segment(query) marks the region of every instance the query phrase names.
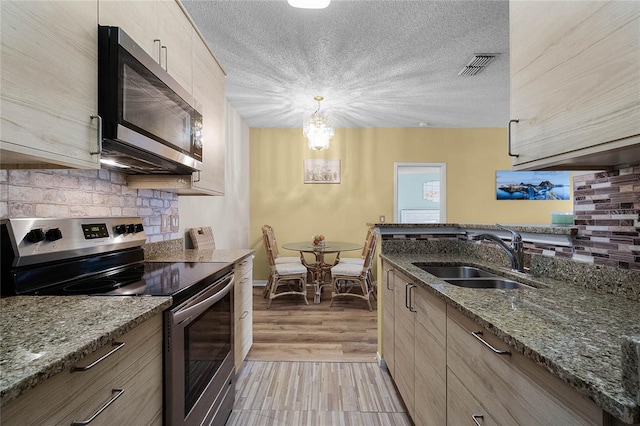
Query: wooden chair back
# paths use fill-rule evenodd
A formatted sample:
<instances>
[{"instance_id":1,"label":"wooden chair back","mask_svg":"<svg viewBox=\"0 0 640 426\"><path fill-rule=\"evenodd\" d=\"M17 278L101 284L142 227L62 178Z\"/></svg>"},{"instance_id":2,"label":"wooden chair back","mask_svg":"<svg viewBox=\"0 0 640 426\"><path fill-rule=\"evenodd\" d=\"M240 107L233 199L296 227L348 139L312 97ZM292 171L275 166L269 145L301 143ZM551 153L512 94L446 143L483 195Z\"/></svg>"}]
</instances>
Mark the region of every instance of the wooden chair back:
<instances>
[{"instance_id":1,"label":"wooden chair back","mask_svg":"<svg viewBox=\"0 0 640 426\"><path fill-rule=\"evenodd\" d=\"M369 242L367 245L367 252L364 257L363 271L367 272L371 269L373 261L373 257L375 253L377 242L378 241L377 236L375 232L371 232L369 236Z\"/></svg>"},{"instance_id":2,"label":"wooden chair back","mask_svg":"<svg viewBox=\"0 0 640 426\"><path fill-rule=\"evenodd\" d=\"M262 228L263 236L263 240L267 256L269 262L269 266L272 267L275 265L275 260L271 237L271 227L268 225L264 225Z\"/></svg>"},{"instance_id":3,"label":"wooden chair back","mask_svg":"<svg viewBox=\"0 0 640 426\"><path fill-rule=\"evenodd\" d=\"M268 225L264 225L262 229L263 231L263 236L267 236L265 237L268 238L270 247L273 255L274 261L279 257L279 253L275 236L274 232L272 227Z\"/></svg>"}]
</instances>

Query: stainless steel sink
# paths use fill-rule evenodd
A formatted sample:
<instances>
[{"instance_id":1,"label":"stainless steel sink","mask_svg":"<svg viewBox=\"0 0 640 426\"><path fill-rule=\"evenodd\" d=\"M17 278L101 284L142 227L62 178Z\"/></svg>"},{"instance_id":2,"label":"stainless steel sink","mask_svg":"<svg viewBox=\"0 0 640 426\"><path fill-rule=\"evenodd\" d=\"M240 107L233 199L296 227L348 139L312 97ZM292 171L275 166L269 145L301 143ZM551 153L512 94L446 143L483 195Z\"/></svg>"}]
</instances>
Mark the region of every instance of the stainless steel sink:
<instances>
[{"instance_id":1,"label":"stainless steel sink","mask_svg":"<svg viewBox=\"0 0 640 426\"><path fill-rule=\"evenodd\" d=\"M476 267L463 265L433 265L426 263L417 262L412 264L431 274L449 283L460 287L482 289L535 289L535 287L502 277L495 274Z\"/></svg>"},{"instance_id":2,"label":"stainless steel sink","mask_svg":"<svg viewBox=\"0 0 640 426\"><path fill-rule=\"evenodd\" d=\"M492 278L450 279L444 279L444 281L454 285L467 288L484 289L534 289L536 288L519 282L503 278L494 277Z\"/></svg>"},{"instance_id":3,"label":"stainless steel sink","mask_svg":"<svg viewBox=\"0 0 640 426\"><path fill-rule=\"evenodd\" d=\"M423 263L414 263L414 265L439 278L447 279L448 278L463 278L486 277L495 277L496 275L478 268L470 266L447 266L431 265Z\"/></svg>"}]
</instances>

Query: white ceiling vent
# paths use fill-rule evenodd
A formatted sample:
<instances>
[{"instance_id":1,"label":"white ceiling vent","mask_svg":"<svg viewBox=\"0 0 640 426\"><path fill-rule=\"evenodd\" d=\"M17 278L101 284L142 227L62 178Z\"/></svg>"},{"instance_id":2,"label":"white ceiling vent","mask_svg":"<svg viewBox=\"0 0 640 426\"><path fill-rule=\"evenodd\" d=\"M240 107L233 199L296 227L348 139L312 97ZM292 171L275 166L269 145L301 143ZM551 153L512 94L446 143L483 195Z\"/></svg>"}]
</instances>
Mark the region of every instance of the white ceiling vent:
<instances>
[{"instance_id":1,"label":"white ceiling vent","mask_svg":"<svg viewBox=\"0 0 640 426\"><path fill-rule=\"evenodd\" d=\"M467 65L457 74L460 76L470 76L478 74L481 71L490 63L491 63L498 54L486 53L481 54L475 54L471 59Z\"/></svg>"}]
</instances>

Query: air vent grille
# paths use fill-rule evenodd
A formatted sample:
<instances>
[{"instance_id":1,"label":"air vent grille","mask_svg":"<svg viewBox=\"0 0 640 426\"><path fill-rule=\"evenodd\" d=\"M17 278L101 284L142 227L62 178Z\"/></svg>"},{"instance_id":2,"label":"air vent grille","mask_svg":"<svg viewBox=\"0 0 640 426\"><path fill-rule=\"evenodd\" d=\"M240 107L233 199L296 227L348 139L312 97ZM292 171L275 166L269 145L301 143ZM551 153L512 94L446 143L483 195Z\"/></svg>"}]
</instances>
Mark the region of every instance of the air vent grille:
<instances>
[{"instance_id":1,"label":"air vent grille","mask_svg":"<svg viewBox=\"0 0 640 426\"><path fill-rule=\"evenodd\" d=\"M490 63L493 61L498 54L475 54L471 59L467 65L457 74L460 76L470 76L478 74L481 71Z\"/></svg>"}]
</instances>

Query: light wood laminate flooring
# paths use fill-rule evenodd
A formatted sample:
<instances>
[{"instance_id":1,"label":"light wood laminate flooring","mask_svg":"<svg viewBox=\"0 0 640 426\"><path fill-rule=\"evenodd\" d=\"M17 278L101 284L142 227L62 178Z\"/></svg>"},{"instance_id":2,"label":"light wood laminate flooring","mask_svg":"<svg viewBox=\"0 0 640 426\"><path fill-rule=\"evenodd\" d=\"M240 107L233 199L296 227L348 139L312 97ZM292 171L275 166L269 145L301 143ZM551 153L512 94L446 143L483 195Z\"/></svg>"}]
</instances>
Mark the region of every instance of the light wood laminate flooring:
<instances>
[{"instance_id":1,"label":"light wood laminate flooring","mask_svg":"<svg viewBox=\"0 0 640 426\"><path fill-rule=\"evenodd\" d=\"M253 296L253 345L247 356L247 360L260 361L314 361L337 362L375 362L377 350L377 319L376 302L371 303L375 310L369 311L366 302L360 299L337 299L330 309L330 293L328 289L323 292L320 304L313 304L313 293L310 288L308 295L309 305L305 305L302 295L289 295L276 298L271 302L271 308L267 309L268 299L262 297L263 287L254 287Z\"/></svg>"},{"instance_id":2,"label":"light wood laminate flooring","mask_svg":"<svg viewBox=\"0 0 640 426\"><path fill-rule=\"evenodd\" d=\"M310 305L305 305L301 296L285 296L272 300L271 309L267 310L267 300L262 297L262 287L254 287L254 309L253 313L254 343L237 377L235 406L226 426L300 426L330 426L334 425L357 426L408 426L412 423L387 371L382 370L375 361L377 349L377 311L369 312L365 300L337 300L330 309L330 293L325 290L320 304L314 305L311 290L309 294Z\"/></svg>"}]
</instances>

